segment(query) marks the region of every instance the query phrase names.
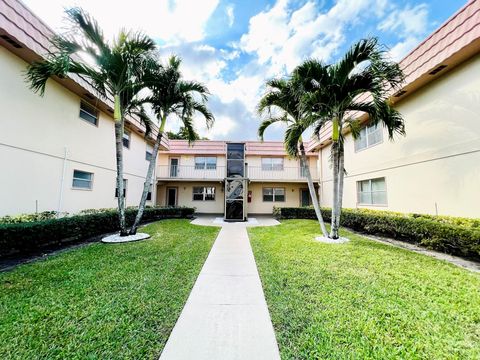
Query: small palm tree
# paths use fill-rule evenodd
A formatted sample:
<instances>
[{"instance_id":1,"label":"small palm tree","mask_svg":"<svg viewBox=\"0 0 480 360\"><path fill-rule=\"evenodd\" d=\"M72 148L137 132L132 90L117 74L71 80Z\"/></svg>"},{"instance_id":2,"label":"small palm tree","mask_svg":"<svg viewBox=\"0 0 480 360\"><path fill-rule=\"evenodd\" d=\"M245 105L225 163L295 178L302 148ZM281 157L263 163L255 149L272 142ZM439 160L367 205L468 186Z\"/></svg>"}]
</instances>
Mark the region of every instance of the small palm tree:
<instances>
[{"instance_id":1,"label":"small palm tree","mask_svg":"<svg viewBox=\"0 0 480 360\"><path fill-rule=\"evenodd\" d=\"M288 126L285 135L284 143L288 154L295 158L299 158L307 179L308 187L317 218L319 222L323 235L327 237L328 235L322 216L309 167L303 142L302 135L308 127L304 117L305 113L301 111L299 100L299 89L293 79L275 79L267 82L268 91L260 100L258 107L260 115L268 114L268 118L261 123L258 130L258 134L262 142L265 130L271 125L278 122L284 123ZM273 115L273 111L277 111L278 115Z\"/></svg>"},{"instance_id":2,"label":"small palm tree","mask_svg":"<svg viewBox=\"0 0 480 360\"><path fill-rule=\"evenodd\" d=\"M125 219L125 201L123 187L123 146L122 141L124 129L124 119L126 114L136 112L135 99L140 91L145 87L141 80L146 70L155 64L154 52L156 48L154 41L142 33L133 33L121 31L116 39L111 43L105 40L103 34L96 21L80 8L73 8L66 11L68 17L72 25L71 31L63 35L53 36L52 43L57 48L42 61L32 63L27 69L26 78L32 90L43 96L48 79L54 76L64 78L71 74L76 74L86 78L100 95L106 98L112 95L114 102L114 110L115 132L118 202L120 234L124 236L128 234ZM92 62L85 62L82 58L86 54Z\"/></svg>"},{"instance_id":3,"label":"small palm tree","mask_svg":"<svg viewBox=\"0 0 480 360\"><path fill-rule=\"evenodd\" d=\"M336 64L326 65L316 60L307 60L296 68L293 73L293 78L301 84L299 95L301 99L303 111L308 112L308 124L314 127L314 133L318 135L321 129L329 122L332 127L332 139L331 155L333 174L333 197L330 238L337 239L338 235L342 205L344 176L344 135L347 130L351 131L354 137L358 137L359 131L358 113L369 114L369 123L374 124L382 123L388 131L389 137L392 141L395 133L405 135L404 121L400 113L392 107L388 99L391 93L400 88L404 80L404 75L398 64L387 59L385 52L379 44L376 38L362 40L353 45L350 49Z\"/></svg>"},{"instance_id":4,"label":"small palm tree","mask_svg":"<svg viewBox=\"0 0 480 360\"><path fill-rule=\"evenodd\" d=\"M138 212L133 225L130 230L130 234L135 234L143 214L149 188L152 183L152 178L159 147L163 136L167 120L173 116L179 118L183 124L183 134L190 143L198 139L198 134L196 133L192 119L195 113L200 113L205 118L208 129L213 125L214 117L205 105L209 94L208 89L200 83L193 81L187 81L182 79L182 75L180 70L181 60L178 56L171 56L165 66L159 64L155 70L149 72L146 76L145 81L152 94L143 100L151 104L154 112L158 119L159 125L159 129L147 173L146 181L140 202Z\"/></svg>"}]
</instances>

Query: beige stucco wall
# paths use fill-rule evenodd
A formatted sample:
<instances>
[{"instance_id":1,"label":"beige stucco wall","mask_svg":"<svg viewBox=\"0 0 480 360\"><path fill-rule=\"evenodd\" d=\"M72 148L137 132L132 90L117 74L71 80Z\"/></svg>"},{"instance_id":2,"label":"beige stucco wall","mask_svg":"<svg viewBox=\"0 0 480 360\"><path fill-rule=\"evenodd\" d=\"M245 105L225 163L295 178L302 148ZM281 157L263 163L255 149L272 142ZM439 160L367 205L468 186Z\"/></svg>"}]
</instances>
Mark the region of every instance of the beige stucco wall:
<instances>
[{"instance_id":1,"label":"beige stucco wall","mask_svg":"<svg viewBox=\"0 0 480 360\"><path fill-rule=\"evenodd\" d=\"M344 200L344 207L357 207L356 181L385 176L387 189L388 206L372 206L371 208L405 212L411 212L452 215L457 216L480 217L480 56L476 58L453 70L400 102L397 107L405 118L407 134L405 138L396 138L395 142L389 141L385 131L383 143L355 153L352 136L348 136L345 143L345 167L348 175L345 179ZM319 155L323 176L321 195L322 206L331 206L332 192L331 170L329 162L330 147L323 149Z\"/></svg>"},{"instance_id":2,"label":"beige stucco wall","mask_svg":"<svg viewBox=\"0 0 480 360\"><path fill-rule=\"evenodd\" d=\"M208 213L223 214L224 210L224 191L222 182L189 182L174 181L170 182L162 182L158 184L157 191L157 205L167 205L166 196L167 188L176 186L178 199L177 205L182 206L195 207L197 213ZM300 189L307 189L307 185L298 183L270 183L272 182L261 183L251 182L248 186L248 191L252 191L252 201L247 204L248 214L271 214L274 206L291 206L296 207L300 206ZM215 201L193 201L193 186L216 186L216 197ZM263 202L262 189L265 187L281 187L285 188L285 202Z\"/></svg>"},{"instance_id":3,"label":"beige stucco wall","mask_svg":"<svg viewBox=\"0 0 480 360\"><path fill-rule=\"evenodd\" d=\"M248 203L248 214L271 214L274 206L281 207L296 207L300 206L300 188L307 188L307 184L289 183L273 183L269 182L261 183L251 182L248 187L248 191L252 191L252 199L251 203ZM285 188L285 202L263 202L263 188L272 187Z\"/></svg>"},{"instance_id":4,"label":"beige stucco wall","mask_svg":"<svg viewBox=\"0 0 480 360\"><path fill-rule=\"evenodd\" d=\"M30 91L22 75L27 63L0 46L0 106L2 110L0 116L0 160L2 176L2 183L0 187L0 215L35 212L37 202L39 211L57 210L61 190L64 193L60 211L75 212L87 208L116 207L115 190L115 165L114 122L108 115L101 113L97 127L79 118L79 110L80 98L54 81L49 81L43 98ZM148 164L145 158L146 143L142 137L132 132L130 149L125 149L125 177L128 181L127 198L127 205L138 205ZM72 190L73 169L86 171L94 173L93 190ZM67 151L63 191L60 187L63 169L65 147Z\"/></svg>"},{"instance_id":5,"label":"beige stucco wall","mask_svg":"<svg viewBox=\"0 0 480 360\"><path fill-rule=\"evenodd\" d=\"M166 192L167 194L167 188L173 187L177 187L177 205L181 206L194 207L198 213L211 213L220 214L224 212L224 194L223 183L219 181L211 182L189 182L173 181L171 182L162 182L157 185L157 204L161 206L167 205ZM216 196L214 201L193 201L193 187L197 186L211 186L215 187Z\"/></svg>"}]
</instances>

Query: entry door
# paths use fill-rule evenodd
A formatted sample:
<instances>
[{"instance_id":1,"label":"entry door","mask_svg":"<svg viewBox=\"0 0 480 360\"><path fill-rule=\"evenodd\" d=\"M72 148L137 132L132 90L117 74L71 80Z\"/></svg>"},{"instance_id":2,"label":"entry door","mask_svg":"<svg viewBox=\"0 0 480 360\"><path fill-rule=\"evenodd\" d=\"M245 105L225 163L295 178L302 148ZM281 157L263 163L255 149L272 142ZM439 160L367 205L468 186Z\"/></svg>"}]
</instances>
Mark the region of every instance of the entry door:
<instances>
[{"instance_id":1,"label":"entry door","mask_svg":"<svg viewBox=\"0 0 480 360\"><path fill-rule=\"evenodd\" d=\"M301 189L301 194L300 192L301 198L301 206L303 207L311 205L311 199L310 194L308 189Z\"/></svg>"},{"instance_id":2,"label":"entry door","mask_svg":"<svg viewBox=\"0 0 480 360\"><path fill-rule=\"evenodd\" d=\"M179 159L177 158L170 158L170 177L176 177L178 176L179 168Z\"/></svg>"},{"instance_id":3,"label":"entry door","mask_svg":"<svg viewBox=\"0 0 480 360\"><path fill-rule=\"evenodd\" d=\"M172 188L167 188L167 206L173 206L171 207L177 206L177 188L175 187L170 187Z\"/></svg>"}]
</instances>

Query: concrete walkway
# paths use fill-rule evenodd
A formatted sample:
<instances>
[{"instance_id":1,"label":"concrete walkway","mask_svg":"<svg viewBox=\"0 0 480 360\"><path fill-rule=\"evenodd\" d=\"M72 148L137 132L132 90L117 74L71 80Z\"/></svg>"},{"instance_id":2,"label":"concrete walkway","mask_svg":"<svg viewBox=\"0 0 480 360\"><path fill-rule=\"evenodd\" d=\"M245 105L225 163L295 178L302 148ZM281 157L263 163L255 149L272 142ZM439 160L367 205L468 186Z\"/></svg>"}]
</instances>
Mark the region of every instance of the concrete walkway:
<instances>
[{"instance_id":1,"label":"concrete walkway","mask_svg":"<svg viewBox=\"0 0 480 360\"><path fill-rule=\"evenodd\" d=\"M205 359L214 360L246 359L251 360L260 359L264 360L280 359L278 347L246 229L246 224L235 223L233 224L224 224L200 273L184 308L169 338L161 356L161 360ZM207 226L207 219L202 219L203 223ZM209 223L213 225L211 218Z\"/></svg>"}]
</instances>

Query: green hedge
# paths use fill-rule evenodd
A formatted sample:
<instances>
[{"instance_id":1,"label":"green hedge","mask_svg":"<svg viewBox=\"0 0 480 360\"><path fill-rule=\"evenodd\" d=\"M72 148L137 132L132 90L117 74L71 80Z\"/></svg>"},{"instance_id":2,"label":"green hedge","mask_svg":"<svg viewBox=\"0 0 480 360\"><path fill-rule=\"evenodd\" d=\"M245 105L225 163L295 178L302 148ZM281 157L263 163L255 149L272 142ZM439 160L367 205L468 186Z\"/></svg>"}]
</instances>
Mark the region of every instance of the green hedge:
<instances>
[{"instance_id":1,"label":"green hedge","mask_svg":"<svg viewBox=\"0 0 480 360\"><path fill-rule=\"evenodd\" d=\"M478 225L478 219L469 219L449 217L436 217L429 215L407 214L361 209L342 209L341 226L365 233L381 235L408 242L422 245L432 249L455 255L473 258L480 260L480 229ZM316 219L314 208L274 208L274 216L279 219ZM331 209L322 209L322 215L325 221L329 222L331 218Z\"/></svg>"},{"instance_id":2,"label":"green hedge","mask_svg":"<svg viewBox=\"0 0 480 360\"><path fill-rule=\"evenodd\" d=\"M118 230L118 216L115 210L106 209L96 213L66 217L35 222L13 223L0 224L0 257L19 254L26 254L35 252L44 248L60 247L106 233L113 232ZM168 218L184 218L191 217L194 212L194 208L178 207L166 207L164 208L146 208L143 217L143 222L153 221ZM136 214L136 209L126 209L126 218L127 224L132 224Z\"/></svg>"}]
</instances>

